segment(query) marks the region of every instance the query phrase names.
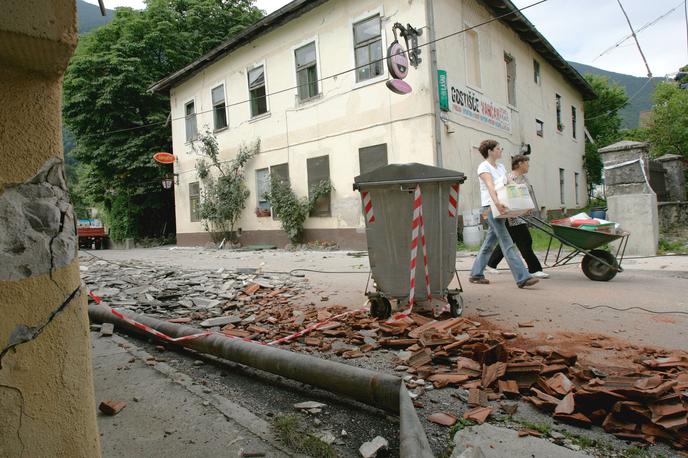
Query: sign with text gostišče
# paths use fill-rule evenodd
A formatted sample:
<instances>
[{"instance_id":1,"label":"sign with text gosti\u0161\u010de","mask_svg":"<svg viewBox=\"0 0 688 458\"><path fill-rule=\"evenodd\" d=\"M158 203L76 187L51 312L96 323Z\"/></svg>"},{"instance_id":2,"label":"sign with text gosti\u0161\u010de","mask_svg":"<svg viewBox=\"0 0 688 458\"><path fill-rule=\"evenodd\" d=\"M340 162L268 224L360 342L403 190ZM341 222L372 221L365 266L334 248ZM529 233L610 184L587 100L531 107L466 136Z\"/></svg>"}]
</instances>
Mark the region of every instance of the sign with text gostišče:
<instances>
[{"instance_id":1,"label":"sign with text gosti\u0161\u010de","mask_svg":"<svg viewBox=\"0 0 688 458\"><path fill-rule=\"evenodd\" d=\"M502 131L511 133L511 110L505 105L495 102L484 95L476 91L465 86L453 84L445 76L440 74L439 83L440 100L442 100L442 92L446 90L449 103L449 111Z\"/></svg>"}]
</instances>

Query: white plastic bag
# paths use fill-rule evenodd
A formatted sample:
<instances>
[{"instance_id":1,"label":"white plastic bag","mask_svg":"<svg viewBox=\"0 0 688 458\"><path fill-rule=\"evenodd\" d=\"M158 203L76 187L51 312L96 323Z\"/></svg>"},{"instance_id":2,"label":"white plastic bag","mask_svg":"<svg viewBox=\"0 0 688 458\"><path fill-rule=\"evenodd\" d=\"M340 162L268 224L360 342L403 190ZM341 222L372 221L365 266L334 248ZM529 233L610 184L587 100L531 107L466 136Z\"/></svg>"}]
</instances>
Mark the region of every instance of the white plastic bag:
<instances>
[{"instance_id":1,"label":"white plastic bag","mask_svg":"<svg viewBox=\"0 0 688 458\"><path fill-rule=\"evenodd\" d=\"M506 185L497 186L495 190L498 198L500 202L507 207L507 212L501 214L494 203L491 203L492 215L496 218L511 218L523 215L534 209L534 204L526 184L510 183Z\"/></svg>"}]
</instances>

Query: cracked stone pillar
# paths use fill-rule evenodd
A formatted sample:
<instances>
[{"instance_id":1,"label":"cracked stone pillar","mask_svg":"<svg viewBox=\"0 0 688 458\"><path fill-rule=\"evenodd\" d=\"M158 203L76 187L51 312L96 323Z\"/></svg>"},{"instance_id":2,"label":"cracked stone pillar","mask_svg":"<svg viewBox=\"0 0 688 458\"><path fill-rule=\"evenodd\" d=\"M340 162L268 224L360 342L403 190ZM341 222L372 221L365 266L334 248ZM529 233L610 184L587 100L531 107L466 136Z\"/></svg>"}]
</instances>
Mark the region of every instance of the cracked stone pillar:
<instances>
[{"instance_id":1,"label":"cracked stone pillar","mask_svg":"<svg viewBox=\"0 0 688 458\"><path fill-rule=\"evenodd\" d=\"M0 457L100 457L91 367L86 299L80 289L75 220L64 177L61 131L61 100L62 76L77 42L75 0L3 0L0 18L0 186Z\"/></svg>"},{"instance_id":2,"label":"cracked stone pillar","mask_svg":"<svg viewBox=\"0 0 688 458\"><path fill-rule=\"evenodd\" d=\"M619 223L623 229L630 232L626 254L637 256L653 256L657 252L659 237L659 222L657 202L657 197L650 185L650 164L649 143L626 141L620 141L599 150L604 166L605 191L607 198L607 219ZM614 242L615 248L619 242Z\"/></svg>"}]
</instances>

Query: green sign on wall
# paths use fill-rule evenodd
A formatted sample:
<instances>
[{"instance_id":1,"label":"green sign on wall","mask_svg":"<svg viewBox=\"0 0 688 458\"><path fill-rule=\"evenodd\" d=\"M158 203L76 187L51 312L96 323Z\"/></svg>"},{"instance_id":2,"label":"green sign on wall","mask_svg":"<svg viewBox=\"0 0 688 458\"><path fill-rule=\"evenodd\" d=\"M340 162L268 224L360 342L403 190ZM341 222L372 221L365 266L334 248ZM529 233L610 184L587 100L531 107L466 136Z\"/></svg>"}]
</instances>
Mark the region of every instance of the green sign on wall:
<instances>
[{"instance_id":1,"label":"green sign on wall","mask_svg":"<svg viewBox=\"0 0 688 458\"><path fill-rule=\"evenodd\" d=\"M438 70L438 85L439 99L440 109L444 111L449 111L448 91L447 74L445 70Z\"/></svg>"}]
</instances>

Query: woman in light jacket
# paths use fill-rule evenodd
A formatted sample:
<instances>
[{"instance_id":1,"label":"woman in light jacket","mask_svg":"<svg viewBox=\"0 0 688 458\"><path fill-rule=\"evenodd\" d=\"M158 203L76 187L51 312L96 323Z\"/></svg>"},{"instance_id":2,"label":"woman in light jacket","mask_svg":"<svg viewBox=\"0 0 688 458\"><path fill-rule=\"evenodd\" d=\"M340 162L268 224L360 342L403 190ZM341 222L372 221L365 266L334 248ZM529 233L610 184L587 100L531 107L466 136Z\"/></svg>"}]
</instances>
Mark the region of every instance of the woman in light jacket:
<instances>
[{"instance_id":1,"label":"woman in light jacket","mask_svg":"<svg viewBox=\"0 0 688 458\"><path fill-rule=\"evenodd\" d=\"M521 254L527 265L529 273L534 277L539 278L548 278L549 274L545 273L539 260L532 249L532 243L533 243L528 224L522 217L508 218L507 229L512 239L517 246ZM515 183L527 185L533 202L536 209L539 208L532 188L526 176L529 170L529 160L528 156L522 155L517 155L512 158L512 171L508 178ZM488 272L493 273L498 273L497 266L504 256L499 245L495 248L488 262Z\"/></svg>"},{"instance_id":2,"label":"woman in light jacket","mask_svg":"<svg viewBox=\"0 0 688 458\"><path fill-rule=\"evenodd\" d=\"M514 244L507 230L505 218L494 218L490 206L493 202L500 214L506 213L508 209L499 200L495 189L497 185L505 185L507 181L507 174L504 166L495 162L502 157L502 148L496 140L484 140L479 147L479 151L485 160L479 166L477 171L480 185L481 204L488 217L488 224L489 228L486 237L474 262L469 279L470 283L483 284L489 284L489 280L485 278L484 271L488 261L497 243L501 247L518 287L522 288L536 284L539 280L531 276L517 252Z\"/></svg>"}]
</instances>

